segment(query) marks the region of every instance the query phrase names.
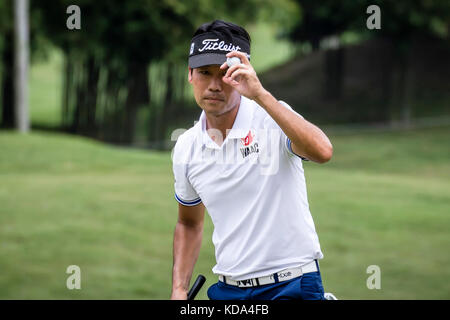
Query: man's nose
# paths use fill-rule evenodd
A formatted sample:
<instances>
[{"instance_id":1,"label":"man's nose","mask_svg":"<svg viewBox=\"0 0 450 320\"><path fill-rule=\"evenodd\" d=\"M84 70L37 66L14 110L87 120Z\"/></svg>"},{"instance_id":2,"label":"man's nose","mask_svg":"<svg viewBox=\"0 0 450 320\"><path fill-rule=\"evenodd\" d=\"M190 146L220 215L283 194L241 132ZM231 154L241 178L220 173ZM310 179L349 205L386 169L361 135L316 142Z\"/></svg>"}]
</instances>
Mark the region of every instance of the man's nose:
<instances>
[{"instance_id":1,"label":"man's nose","mask_svg":"<svg viewBox=\"0 0 450 320\"><path fill-rule=\"evenodd\" d=\"M212 78L210 82L209 87L208 89L211 91L222 91L222 84L223 86L222 80L222 76L218 75L213 77Z\"/></svg>"}]
</instances>

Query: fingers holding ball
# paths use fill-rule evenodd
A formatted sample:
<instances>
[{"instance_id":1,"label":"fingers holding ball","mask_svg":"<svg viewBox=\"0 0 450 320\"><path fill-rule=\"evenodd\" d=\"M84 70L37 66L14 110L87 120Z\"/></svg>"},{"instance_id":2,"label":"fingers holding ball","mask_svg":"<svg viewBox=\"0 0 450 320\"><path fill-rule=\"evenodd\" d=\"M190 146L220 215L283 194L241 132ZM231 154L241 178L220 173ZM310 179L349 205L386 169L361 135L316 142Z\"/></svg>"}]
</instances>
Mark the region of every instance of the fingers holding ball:
<instances>
[{"instance_id":1,"label":"fingers holding ball","mask_svg":"<svg viewBox=\"0 0 450 320\"><path fill-rule=\"evenodd\" d=\"M231 67L235 65L241 64L241 60L237 57L233 56L235 57L227 58L226 62L229 68L230 67Z\"/></svg>"}]
</instances>

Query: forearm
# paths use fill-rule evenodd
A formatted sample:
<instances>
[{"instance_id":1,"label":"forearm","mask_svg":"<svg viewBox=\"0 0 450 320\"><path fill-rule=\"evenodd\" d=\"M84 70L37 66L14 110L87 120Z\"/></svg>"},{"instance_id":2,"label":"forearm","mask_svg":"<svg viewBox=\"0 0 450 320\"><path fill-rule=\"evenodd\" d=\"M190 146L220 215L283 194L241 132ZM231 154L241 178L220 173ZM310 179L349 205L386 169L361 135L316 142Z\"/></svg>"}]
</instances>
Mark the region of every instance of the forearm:
<instances>
[{"instance_id":1,"label":"forearm","mask_svg":"<svg viewBox=\"0 0 450 320\"><path fill-rule=\"evenodd\" d=\"M203 223L195 225L189 225L178 222L176 226L174 234L173 253L172 293L172 299L175 293L185 292L187 294L189 288L189 284L195 264L197 260L200 251L203 231Z\"/></svg>"},{"instance_id":2,"label":"forearm","mask_svg":"<svg viewBox=\"0 0 450 320\"><path fill-rule=\"evenodd\" d=\"M331 157L332 153L332 146L330 141L323 131L313 124L295 114L295 113L281 105L268 91L264 90L262 94L258 95L255 100L259 105L263 107L279 126L291 141L294 152L310 160L321 163L328 161Z\"/></svg>"}]
</instances>

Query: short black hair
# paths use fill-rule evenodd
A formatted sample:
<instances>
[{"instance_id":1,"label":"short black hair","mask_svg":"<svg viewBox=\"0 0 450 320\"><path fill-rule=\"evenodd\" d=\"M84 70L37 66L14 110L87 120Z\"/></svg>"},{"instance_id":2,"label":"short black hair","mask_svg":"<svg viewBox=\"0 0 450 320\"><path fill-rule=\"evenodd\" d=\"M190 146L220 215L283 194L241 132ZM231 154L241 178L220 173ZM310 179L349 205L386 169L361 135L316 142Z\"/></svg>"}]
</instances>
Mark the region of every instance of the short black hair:
<instances>
[{"instance_id":1,"label":"short black hair","mask_svg":"<svg viewBox=\"0 0 450 320\"><path fill-rule=\"evenodd\" d=\"M208 32L212 32L222 36L226 38L231 39L232 35L241 37L248 41L249 45L251 43L251 39L249 33L242 27L232 23L220 20L214 20L214 21L202 24L195 32L193 36L194 37L201 34Z\"/></svg>"}]
</instances>

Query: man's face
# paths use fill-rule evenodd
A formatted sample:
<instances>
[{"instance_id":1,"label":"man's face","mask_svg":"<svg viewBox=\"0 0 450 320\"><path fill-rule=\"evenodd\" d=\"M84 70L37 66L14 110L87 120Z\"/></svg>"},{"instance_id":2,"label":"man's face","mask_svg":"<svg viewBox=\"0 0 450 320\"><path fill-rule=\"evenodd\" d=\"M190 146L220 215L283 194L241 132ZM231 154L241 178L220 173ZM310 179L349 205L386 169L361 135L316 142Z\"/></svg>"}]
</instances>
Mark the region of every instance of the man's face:
<instances>
[{"instance_id":1,"label":"man's face","mask_svg":"<svg viewBox=\"0 0 450 320\"><path fill-rule=\"evenodd\" d=\"M197 104L210 115L219 116L231 110L240 103L240 95L237 90L223 82L222 77L226 74L226 69L224 70L219 69L220 65L209 65L193 69L189 68L189 82L193 85L194 94Z\"/></svg>"}]
</instances>

